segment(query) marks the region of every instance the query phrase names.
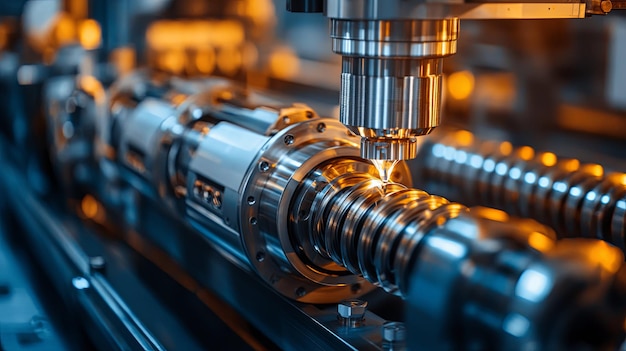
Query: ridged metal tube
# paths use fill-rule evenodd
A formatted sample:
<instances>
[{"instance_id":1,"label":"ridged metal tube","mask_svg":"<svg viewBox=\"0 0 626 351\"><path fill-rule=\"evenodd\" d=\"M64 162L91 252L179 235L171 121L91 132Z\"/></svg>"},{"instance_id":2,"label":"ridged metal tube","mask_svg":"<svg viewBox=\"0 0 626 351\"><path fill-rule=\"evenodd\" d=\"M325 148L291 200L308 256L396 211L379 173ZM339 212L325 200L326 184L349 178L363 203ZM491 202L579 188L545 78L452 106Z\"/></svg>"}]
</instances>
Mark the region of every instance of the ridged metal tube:
<instances>
[{"instance_id":1,"label":"ridged metal tube","mask_svg":"<svg viewBox=\"0 0 626 351\"><path fill-rule=\"evenodd\" d=\"M381 181L369 175L362 177L351 175L344 175L334 180L352 186L336 191L331 186L319 199L320 207L325 210L315 212L312 222L315 228L312 232L314 236L312 239L322 252L343 265L352 272L390 291L403 295L407 294L410 268L406 265L413 264L415 252L422 238L429 230L467 210L463 205L450 203L442 197L430 195L420 190L406 188L398 184L390 184L383 190Z\"/></svg>"},{"instance_id":2,"label":"ridged metal tube","mask_svg":"<svg viewBox=\"0 0 626 351\"><path fill-rule=\"evenodd\" d=\"M420 169L417 176L429 190L453 196L458 200L469 204L496 207L515 215L532 218L551 226L563 237L591 237L608 241L626 251L626 174L620 173L605 174L602 166L593 164L582 164L576 159L558 159L552 152L537 153L528 146L513 149L508 142L499 143L477 140L470 132L458 131L431 137L423 144L416 164Z\"/></svg>"},{"instance_id":3,"label":"ridged metal tube","mask_svg":"<svg viewBox=\"0 0 626 351\"><path fill-rule=\"evenodd\" d=\"M572 349L588 341L576 338L599 335L604 342L616 344L625 315L623 255L618 249L598 240L554 241L551 230L535 222L513 222L500 212L471 213L464 206L397 184L410 178L402 164L393 169L387 185L380 180L378 171L369 161L359 157L355 138L336 120L318 117L309 107L292 104L279 108L256 104L255 95L212 80L191 82L157 79L139 73L116 85L96 137L85 134L79 140L99 141L97 159L88 165L102 177L69 178L68 182L80 181L102 201L108 212L118 212L128 228L140 230L150 218L135 215L145 199L161 206L175 219L190 226L229 260L252 272L279 293L301 303L326 304L360 296L375 288L370 282L406 299L406 316L411 333L426 350L441 348L441 342L481 349L527 349L526 345L539 345L554 349ZM161 240L162 248L177 259L188 252ZM588 328L601 328L600 332L577 332ZM81 116L87 121L96 116L86 113ZM129 191L142 197L128 197ZM203 255L196 252L192 262ZM178 235L195 235L184 231Z\"/></svg>"},{"instance_id":4,"label":"ridged metal tube","mask_svg":"<svg viewBox=\"0 0 626 351\"><path fill-rule=\"evenodd\" d=\"M349 160L335 160L318 167L303 181L291 206L291 244L300 248L301 259L311 265L329 260L313 269L323 271L334 264L364 278L388 291L404 297L412 308L406 312L417 340L411 345L431 349L452 348L459 335L467 336L460 345L473 345L474 349L502 349L525 350L531 345L548 349L573 349L587 343L588 330L592 330L606 340L617 340L624 306L620 269L623 257L620 251L601 241L587 240L553 241L554 232L534 221L509 219L502 211L490 209L469 210L465 207L419 190L392 183L385 185L377 177L365 172L339 172ZM587 313L597 307L590 308L587 293L597 297L598 306L615 306L615 312L600 316ZM546 334L543 329L553 325L564 326ZM565 297L577 302L565 306L562 302ZM573 321L567 317L573 314L581 318ZM556 308L564 313L553 313ZM592 348L600 347L593 341Z\"/></svg>"}]
</instances>

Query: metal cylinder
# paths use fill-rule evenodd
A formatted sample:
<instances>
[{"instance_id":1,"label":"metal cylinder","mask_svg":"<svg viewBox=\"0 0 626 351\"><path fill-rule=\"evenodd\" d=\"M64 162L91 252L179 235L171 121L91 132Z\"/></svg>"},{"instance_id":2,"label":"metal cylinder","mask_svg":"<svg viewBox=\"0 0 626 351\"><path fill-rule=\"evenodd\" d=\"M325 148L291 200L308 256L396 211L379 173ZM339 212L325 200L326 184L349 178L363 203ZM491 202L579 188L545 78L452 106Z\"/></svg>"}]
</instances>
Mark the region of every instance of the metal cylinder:
<instances>
[{"instance_id":1,"label":"metal cylinder","mask_svg":"<svg viewBox=\"0 0 626 351\"><path fill-rule=\"evenodd\" d=\"M457 335L466 335L461 345L473 345L478 349L525 349L531 345L560 349L575 348L585 343L582 330L593 329L608 339L618 340L620 331L613 326L622 322L622 311L600 317L587 311L610 306L626 307L620 297L625 270L621 271L623 256L618 249L599 241L554 241L552 230L531 220L511 220L505 213L491 209L478 209L470 211L462 205L450 203L443 198L396 184L389 184L384 191L380 180L370 174L337 172L335 167L343 167L340 162L319 166L301 186L291 210L293 242L299 247L304 262L328 262L315 268L320 271L332 263L344 267L390 292L403 296L413 308L407 311L411 334L412 347L422 346L432 349L445 344L450 346ZM543 333L543 327L560 324L559 330ZM600 299L590 304L585 298L588 292ZM600 270L612 278L598 280ZM561 306L565 296L576 302ZM549 312L562 307L564 314ZM569 320L574 314L582 319Z\"/></svg>"},{"instance_id":2,"label":"metal cylinder","mask_svg":"<svg viewBox=\"0 0 626 351\"><path fill-rule=\"evenodd\" d=\"M362 137L361 156L365 158L386 160L409 159L416 157L417 146L416 137L427 134L439 125L441 112L442 58L455 53L459 22L457 18L413 20L384 20L331 18L331 35L334 52L343 56L340 102L340 121L354 133Z\"/></svg>"},{"instance_id":3,"label":"metal cylinder","mask_svg":"<svg viewBox=\"0 0 626 351\"><path fill-rule=\"evenodd\" d=\"M123 194L134 191L162 206L174 217L194 228L226 257L257 274L267 284L286 297L305 303L330 303L359 296L378 286L407 299L410 331L428 346L442 340L456 340L453 335L468 335L470 344L485 349L502 349L509 345L557 345L557 349L567 349L573 319L600 304L603 312L583 320L596 325L622 323L626 313L619 297L626 277L620 272L624 258L620 251L599 241L574 240L555 243L549 229L535 222L514 222L506 218L470 212L463 206L397 183L410 180L406 168L396 167L388 184L383 184L375 167L367 160L360 158L355 137L338 121L318 117L312 109L298 104L277 105L225 82L212 80L191 82L139 74L113 88L104 121L99 121L97 134L100 177L85 180L107 208L130 214L135 205ZM602 330L603 340L616 341L617 330ZM124 215L128 228L141 227L133 215ZM567 324L549 335L539 332L549 325ZM567 304L567 314L552 312Z\"/></svg>"},{"instance_id":4,"label":"metal cylinder","mask_svg":"<svg viewBox=\"0 0 626 351\"><path fill-rule=\"evenodd\" d=\"M421 146L416 177L424 181L422 185L435 192L452 196L461 201L475 205L491 206L505 210L511 214L535 219L554 228L560 237L587 237L605 240L626 251L626 175L622 173L604 174L603 168L596 164L581 164L577 159L561 159L549 152L539 153L527 146L514 149L509 142L498 143L480 140L467 131L452 131L432 136Z\"/></svg>"},{"instance_id":5,"label":"metal cylinder","mask_svg":"<svg viewBox=\"0 0 626 351\"><path fill-rule=\"evenodd\" d=\"M398 184L388 184L385 189L382 182L378 177L365 173L338 173L333 171L337 166L333 164L326 164L310 175L315 178L301 188L302 193L297 199L305 199L313 197L312 201L301 202L297 201L292 211L310 214L310 216L297 217L295 224L305 234L297 237L298 243L306 243L314 248L313 256L321 255L391 292L404 296L407 292L410 268L422 237L437 225L467 210L464 206L448 202L443 198L430 195L420 190L410 189ZM327 185L321 189L316 189L306 185L311 183Z\"/></svg>"},{"instance_id":6,"label":"metal cylinder","mask_svg":"<svg viewBox=\"0 0 626 351\"><path fill-rule=\"evenodd\" d=\"M424 239L420 249L420 260L413 265L412 279L407 300L409 305L407 322L411 327L408 343L409 347L430 349L517 350L614 349L623 337L623 317L619 311L625 309L624 286L619 280L626 278L626 269L621 268L623 256L619 250L604 242L584 239L553 241L546 239L536 224L519 222L498 215L488 218L462 215L431 231ZM597 278L599 270L614 276L607 280ZM609 312L601 316L599 310ZM452 287L442 291L441 286Z\"/></svg>"},{"instance_id":7,"label":"metal cylinder","mask_svg":"<svg viewBox=\"0 0 626 351\"><path fill-rule=\"evenodd\" d=\"M101 170L109 175L111 183L127 183L145 195L162 203L178 217L201 231L215 243L223 253L241 265L247 265L276 290L289 297L304 302L335 302L341 299L354 297L373 288L366 280L337 265L320 272L302 260L290 238L289 219L289 205L295 190L311 169L330 160L350 159L347 170L377 174L376 168L366 160L358 159L358 139L336 120L319 118L313 110L302 104L287 104L249 92L221 79L209 79L201 81L160 80L141 72L123 79L112 88L108 115L104 116L98 129L98 157ZM411 182L404 164L390 176L393 181Z\"/></svg>"},{"instance_id":8,"label":"metal cylinder","mask_svg":"<svg viewBox=\"0 0 626 351\"><path fill-rule=\"evenodd\" d=\"M427 134L439 124L441 116L442 59L390 59L343 57L342 86L340 95L341 107L340 121L353 132L362 137L361 148L361 156L370 159L410 159L416 157L417 145L416 137Z\"/></svg>"}]
</instances>

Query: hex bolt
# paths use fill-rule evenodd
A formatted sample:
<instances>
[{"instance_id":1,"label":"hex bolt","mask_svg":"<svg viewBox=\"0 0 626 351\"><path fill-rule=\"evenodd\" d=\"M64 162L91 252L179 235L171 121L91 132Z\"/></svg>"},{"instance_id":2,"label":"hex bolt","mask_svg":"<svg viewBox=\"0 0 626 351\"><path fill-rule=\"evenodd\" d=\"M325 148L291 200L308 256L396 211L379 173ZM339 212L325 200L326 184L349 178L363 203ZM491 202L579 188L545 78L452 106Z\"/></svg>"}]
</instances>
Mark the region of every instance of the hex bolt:
<instances>
[{"instance_id":1,"label":"hex bolt","mask_svg":"<svg viewBox=\"0 0 626 351\"><path fill-rule=\"evenodd\" d=\"M94 271L103 272L105 268L106 264L106 263L105 259L101 256L94 256L89 258L89 264L92 271Z\"/></svg>"},{"instance_id":2,"label":"hex bolt","mask_svg":"<svg viewBox=\"0 0 626 351\"><path fill-rule=\"evenodd\" d=\"M367 308L368 302L357 299L347 299L342 301L337 305L338 317L340 321L344 326L357 327L361 325L364 320L364 318Z\"/></svg>"},{"instance_id":3,"label":"hex bolt","mask_svg":"<svg viewBox=\"0 0 626 351\"><path fill-rule=\"evenodd\" d=\"M291 145L293 144L295 140L294 136L289 134L284 137L284 143L287 145Z\"/></svg>"},{"instance_id":4,"label":"hex bolt","mask_svg":"<svg viewBox=\"0 0 626 351\"><path fill-rule=\"evenodd\" d=\"M269 170L270 166L268 162L264 161L263 161L259 163L259 170L262 172L267 172Z\"/></svg>"},{"instance_id":5,"label":"hex bolt","mask_svg":"<svg viewBox=\"0 0 626 351\"><path fill-rule=\"evenodd\" d=\"M406 328L404 323L400 322L387 322L383 324L382 329L383 342L388 343L397 344L404 343L406 339Z\"/></svg>"}]
</instances>

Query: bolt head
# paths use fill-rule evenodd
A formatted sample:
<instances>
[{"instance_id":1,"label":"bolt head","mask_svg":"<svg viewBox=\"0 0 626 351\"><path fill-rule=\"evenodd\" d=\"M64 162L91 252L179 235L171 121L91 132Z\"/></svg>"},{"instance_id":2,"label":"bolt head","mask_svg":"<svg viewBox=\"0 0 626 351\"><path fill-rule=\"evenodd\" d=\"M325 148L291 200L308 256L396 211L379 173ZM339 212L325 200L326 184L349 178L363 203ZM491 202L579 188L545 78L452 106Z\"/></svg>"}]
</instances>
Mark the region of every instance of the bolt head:
<instances>
[{"instance_id":1,"label":"bolt head","mask_svg":"<svg viewBox=\"0 0 626 351\"><path fill-rule=\"evenodd\" d=\"M360 318L364 317L367 307L367 302L362 300L354 299L346 299L339 303L337 308L339 316L343 318L348 318L353 319Z\"/></svg>"},{"instance_id":2,"label":"bolt head","mask_svg":"<svg viewBox=\"0 0 626 351\"><path fill-rule=\"evenodd\" d=\"M406 328L403 322L387 322L383 324L383 340L390 342L397 342L404 341L406 337Z\"/></svg>"},{"instance_id":3,"label":"bolt head","mask_svg":"<svg viewBox=\"0 0 626 351\"><path fill-rule=\"evenodd\" d=\"M293 135L286 135L284 138L284 143L287 145L292 145L294 143L295 139Z\"/></svg>"},{"instance_id":4,"label":"bolt head","mask_svg":"<svg viewBox=\"0 0 626 351\"><path fill-rule=\"evenodd\" d=\"M259 170L262 172L267 172L269 170L270 166L268 162L264 161L263 161L259 163Z\"/></svg>"},{"instance_id":5,"label":"bolt head","mask_svg":"<svg viewBox=\"0 0 626 351\"><path fill-rule=\"evenodd\" d=\"M89 258L89 263L92 270L103 270L105 267L106 263L103 257L101 256L94 256Z\"/></svg>"}]
</instances>

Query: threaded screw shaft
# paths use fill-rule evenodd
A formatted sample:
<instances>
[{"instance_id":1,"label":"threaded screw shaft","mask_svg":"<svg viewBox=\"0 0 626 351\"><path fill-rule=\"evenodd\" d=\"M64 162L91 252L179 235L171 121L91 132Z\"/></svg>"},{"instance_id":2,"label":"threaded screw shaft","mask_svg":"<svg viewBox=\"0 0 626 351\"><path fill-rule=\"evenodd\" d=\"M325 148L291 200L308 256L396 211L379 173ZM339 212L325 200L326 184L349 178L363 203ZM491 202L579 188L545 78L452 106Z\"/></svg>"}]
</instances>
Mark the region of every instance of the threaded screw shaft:
<instances>
[{"instance_id":1,"label":"threaded screw shaft","mask_svg":"<svg viewBox=\"0 0 626 351\"><path fill-rule=\"evenodd\" d=\"M419 175L427 183L426 188L445 194L456 194L456 200L469 204L489 206L502 209L514 215L533 218L554 228L561 237L593 237L608 241L626 251L625 235L626 225L626 173L613 173L605 175L602 166L594 164L581 164L577 159L559 159L551 152L538 153L528 146L513 149L509 142L498 143L479 140L467 131L459 131L431 138L423 145L419 157L419 165L423 168Z\"/></svg>"}]
</instances>

